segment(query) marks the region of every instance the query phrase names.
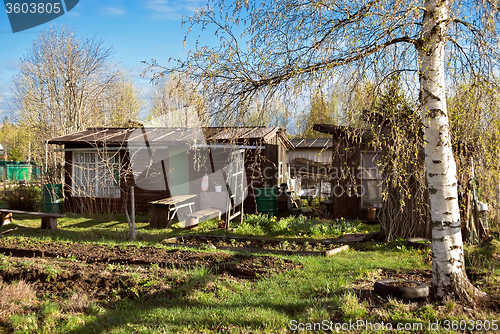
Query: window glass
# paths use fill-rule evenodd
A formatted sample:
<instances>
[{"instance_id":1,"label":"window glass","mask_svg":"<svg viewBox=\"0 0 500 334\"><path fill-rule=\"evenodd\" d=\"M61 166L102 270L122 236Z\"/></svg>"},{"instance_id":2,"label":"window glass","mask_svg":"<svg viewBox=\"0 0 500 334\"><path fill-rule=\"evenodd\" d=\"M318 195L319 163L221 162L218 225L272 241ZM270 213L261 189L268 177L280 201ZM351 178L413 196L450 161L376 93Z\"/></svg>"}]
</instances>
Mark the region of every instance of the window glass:
<instances>
[{"instance_id":1,"label":"window glass","mask_svg":"<svg viewBox=\"0 0 500 334\"><path fill-rule=\"evenodd\" d=\"M362 208L368 208L373 207L380 208L382 201L381 194L382 196L382 172L379 166L381 157L379 154L367 152L363 152L361 155L361 164L362 162L361 171L361 204Z\"/></svg>"},{"instance_id":2,"label":"window glass","mask_svg":"<svg viewBox=\"0 0 500 334\"><path fill-rule=\"evenodd\" d=\"M76 197L89 197L112 198L120 198L119 157L118 153L99 154L96 152L73 152L73 184L72 195Z\"/></svg>"}]
</instances>

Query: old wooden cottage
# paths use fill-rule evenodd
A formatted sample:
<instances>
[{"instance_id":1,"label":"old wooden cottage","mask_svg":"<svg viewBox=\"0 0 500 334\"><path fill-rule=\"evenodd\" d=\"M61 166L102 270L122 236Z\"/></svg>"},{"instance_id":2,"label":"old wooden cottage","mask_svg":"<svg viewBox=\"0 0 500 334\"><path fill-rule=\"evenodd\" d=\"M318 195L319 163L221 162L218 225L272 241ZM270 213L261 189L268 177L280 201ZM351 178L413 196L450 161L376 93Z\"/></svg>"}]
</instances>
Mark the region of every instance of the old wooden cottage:
<instances>
[{"instance_id":1,"label":"old wooden cottage","mask_svg":"<svg viewBox=\"0 0 500 334\"><path fill-rule=\"evenodd\" d=\"M362 131L356 132L341 126L320 124L316 124L314 130L324 133L332 134L331 152L332 156L329 168L328 175L331 182L331 215L335 218L341 217L349 219L364 219L373 218L373 211L381 208L381 203L382 177L378 169L377 163L381 156L380 152L373 151L369 146L368 133Z\"/></svg>"},{"instance_id":2,"label":"old wooden cottage","mask_svg":"<svg viewBox=\"0 0 500 334\"><path fill-rule=\"evenodd\" d=\"M381 221L382 232L387 234L401 236L429 236L430 228L428 217L429 213L427 203L418 201L415 195L421 185L419 180L408 180L410 190L414 189L412 197L406 197L397 187L386 188L385 177L382 166L391 161L383 161L385 152L381 150L375 150L372 146L373 135L371 131L327 124L315 124L314 130L332 135L332 161L328 173L331 183L331 192L329 208L332 217L337 218L341 217L349 219L376 220ZM385 189L388 197L383 201L382 194ZM405 206L400 206L403 201ZM420 198L426 198L425 194Z\"/></svg>"},{"instance_id":3,"label":"old wooden cottage","mask_svg":"<svg viewBox=\"0 0 500 334\"><path fill-rule=\"evenodd\" d=\"M72 211L123 212L130 186L135 185L136 208L138 212L148 212L152 201L168 198L173 193L201 193L203 178L221 168L227 159L227 144L243 153L246 172L247 197L244 202L244 211L254 213L256 209L254 189L258 187L272 187L286 181L285 169L288 161L287 151L293 147L282 128L276 127L207 127L202 129L201 138L189 128L94 128L52 139L47 143L60 146L56 149L65 153L64 180L65 210ZM210 191L225 181L221 178L211 177L207 186ZM141 172L134 168L155 159L158 161ZM139 154L135 150L138 144L146 145L148 149ZM198 152L208 148L211 154L204 156ZM150 147L154 147L156 153L151 153ZM201 205L198 197L195 206Z\"/></svg>"}]
</instances>

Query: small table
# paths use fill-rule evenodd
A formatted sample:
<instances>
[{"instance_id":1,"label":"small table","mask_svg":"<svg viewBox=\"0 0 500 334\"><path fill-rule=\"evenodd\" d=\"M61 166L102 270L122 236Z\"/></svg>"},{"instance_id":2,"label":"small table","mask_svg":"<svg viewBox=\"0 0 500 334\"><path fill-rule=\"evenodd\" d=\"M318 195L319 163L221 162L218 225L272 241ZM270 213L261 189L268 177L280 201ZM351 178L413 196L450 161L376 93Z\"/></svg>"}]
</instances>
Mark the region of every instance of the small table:
<instances>
[{"instance_id":1,"label":"small table","mask_svg":"<svg viewBox=\"0 0 500 334\"><path fill-rule=\"evenodd\" d=\"M154 228L165 228L169 226L177 212L179 208L189 207L190 213L193 213L193 207L192 207L195 203L194 199L197 195L177 195L171 197L150 202L153 205L151 213L150 225Z\"/></svg>"}]
</instances>

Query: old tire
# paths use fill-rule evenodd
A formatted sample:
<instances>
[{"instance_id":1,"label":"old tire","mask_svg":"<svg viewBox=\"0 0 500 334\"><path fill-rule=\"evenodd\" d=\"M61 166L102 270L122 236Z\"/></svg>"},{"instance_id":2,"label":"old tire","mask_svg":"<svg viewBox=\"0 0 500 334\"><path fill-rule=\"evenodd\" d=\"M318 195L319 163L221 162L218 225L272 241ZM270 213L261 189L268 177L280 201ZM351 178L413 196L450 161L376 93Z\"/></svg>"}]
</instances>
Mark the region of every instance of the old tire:
<instances>
[{"instance_id":1,"label":"old tire","mask_svg":"<svg viewBox=\"0 0 500 334\"><path fill-rule=\"evenodd\" d=\"M412 247L416 249L432 249L432 243L430 239L424 238L414 237L412 238L408 238L406 242L409 247Z\"/></svg>"},{"instance_id":2,"label":"old tire","mask_svg":"<svg viewBox=\"0 0 500 334\"><path fill-rule=\"evenodd\" d=\"M408 280L403 282L415 283L417 286L412 287L393 285L390 284L399 281L392 279L386 279L375 282L374 287L374 292L380 296L385 298L391 296L396 298L405 300L410 299L426 298L429 294L429 287L425 283L416 281Z\"/></svg>"}]
</instances>

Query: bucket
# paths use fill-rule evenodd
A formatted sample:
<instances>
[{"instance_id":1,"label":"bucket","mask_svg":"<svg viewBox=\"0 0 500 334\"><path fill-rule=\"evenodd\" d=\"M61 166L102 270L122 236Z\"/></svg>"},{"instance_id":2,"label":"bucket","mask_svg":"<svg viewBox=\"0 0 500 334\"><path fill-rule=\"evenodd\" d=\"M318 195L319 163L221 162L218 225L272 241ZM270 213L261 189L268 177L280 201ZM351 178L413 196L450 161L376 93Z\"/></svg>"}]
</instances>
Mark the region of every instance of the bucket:
<instances>
[{"instance_id":1,"label":"bucket","mask_svg":"<svg viewBox=\"0 0 500 334\"><path fill-rule=\"evenodd\" d=\"M485 203L479 202L478 205L478 209L480 212L489 211L489 208L487 203Z\"/></svg>"},{"instance_id":2,"label":"bucket","mask_svg":"<svg viewBox=\"0 0 500 334\"><path fill-rule=\"evenodd\" d=\"M370 208L368 208L367 213L367 219L370 220L376 220L377 215L376 214L376 208L372 207Z\"/></svg>"},{"instance_id":3,"label":"bucket","mask_svg":"<svg viewBox=\"0 0 500 334\"><path fill-rule=\"evenodd\" d=\"M42 212L49 213L61 213L62 201L63 196L62 195L62 184L44 184L42 190Z\"/></svg>"},{"instance_id":4,"label":"bucket","mask_svg":"<svg viewBox=\"0 0 500 334\"><path fill-rule=\"evenodd\" d=\"M277 188L256 188L255 193L257 205L257 211L260 213L266 214L270 217L277 216Z\"/></svg>"}]
</instances>

